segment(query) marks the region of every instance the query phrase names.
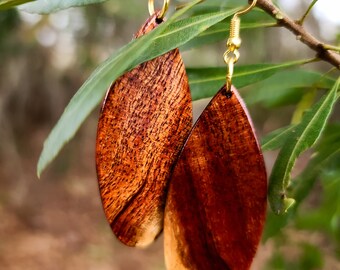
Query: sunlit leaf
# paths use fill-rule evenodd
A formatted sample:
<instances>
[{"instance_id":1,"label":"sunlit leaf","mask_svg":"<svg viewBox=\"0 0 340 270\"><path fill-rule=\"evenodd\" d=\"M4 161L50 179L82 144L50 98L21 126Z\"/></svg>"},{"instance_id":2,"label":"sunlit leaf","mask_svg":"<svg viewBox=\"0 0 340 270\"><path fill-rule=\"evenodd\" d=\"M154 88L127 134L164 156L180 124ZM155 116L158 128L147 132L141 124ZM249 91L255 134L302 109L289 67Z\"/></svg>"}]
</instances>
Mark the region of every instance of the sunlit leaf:
<instances>
[{"instance_id":1,"label":"sunlit leaf","mask_svg":"<svg viewBox=\"0 0 340 270\"><path fill-rule=\"evenodd\" d=\"M327 89L331 88L334 83L333 79L322 74L313 71L299 70L291 70L278 73L255 86L256 91L253 91L252 95L247 96L245 100L247 104L252 104L260 102L267 107L276 107L299 102L305 93L304 89L316 88Z\"/></svg>"},{"instance_id":2,"label":"sunlit leaf","mask_svg":"<svg viewBox=\"0 0 340 270\"><path fill-rule=\"evenodd\" d=\"M329 171L332 164L334 160L340 160L340 125L328 125L324 132L322 137L318 144L316 145L314 153L306 168L294 181L295 184L293 188L292 195L296 201L297 204L301 203L309 194L317 178L321 173Z\"/></svg>"},{"instance_id":3,"label":"sunlit leaf","mask_svg":"<svg viewBox=\"0 0 340 270\"><path fill-rule=\"evenodd\" d=\"M19 9L30 13L47 14L55 12L72 7L81 6L99 3L107 1L108 0L36 0L36 1L22 5Z\"/></svg>"},{"instance_id":4,"label":"sunlit leaf","mask_svg":"<svg viewBox=\"0 0 340 270\"><path fill-rule=\"evenodd\" d=\"M34 1L36 0L0 0L0 10L3 10L11 8L25 3Z\"/></svg>"},{"instance_id":5,"label":"sunlit leaf","mask_svg":"<svg viewBox=\"0 0 340 270\"><path fill-rule=\"evenodd\" d=\"M197 35L212 25L217 23L234 13L236 10L232 10L188 18L174 23L174 21L188 10L194 5L201 1L197 0L177 12L164 23L148 34L138 39L131 42L109 58L95 70L71 100L58 122L49 135L46 141L38 163L37 173L39 175L56 156L64 145L70 140L93 109L96 108L101 101L109 85L126 71L143 62L163 54L168 51L183 44Z\"/></svg>"},{"instance_id":6,"label":"sunlit leaf","mask_svg":"<svg viewBox=\"0 0 340 270\"><path fill-rule=\"evenodd\" d=\"M190 86L193 100L196 100L204 98L213 96L221 86L225 83L226 77L226 67L219 67L217 68L188 68L187 70L189 78ZM239 88L258 82L267 78L279 71L291 67L302 65L310 61L311 60L302 60L290 62L279 64L260 64L240 66L236 66L235 69L233 79L233 84L238 88ZM255 90L253 95L256 95Z\"/></svg>"},{"instance_id":7,"label":"sunlit leaf","mask_svg":"<svg viewBox=\"0 0 340 270\"><path fill-rule=\"evenodd\" d=\"M300 212L299 210L296 220L296 226L301 229L320 230L326 231L331 235L333 239L339 239L340 233L340 163L340 142L339 138L340 134L340 124L333 125L328 126L324 133L322 138L316 147L314 156L304 171L294 182L297 182L297 186L294 190L294 195L297 201L301 202L307 197L310 192L312 187L317 179L319 179L319 183L322 187L322 200L319 206L314 206L313 209L307 212Z\"/></svg>"},{"instance_id":8,"label":"sunlit leaf","mask_svg":"<svg viewBox=\"0 0 340 270\"><path fill-rule=\"evenodd\" d=\"M287 225L289 221L295 217L300 205L311 192L318 178L322 177L322 172L332 172L331 168L334 162L340 160L340 124L335 125L328 125L323 133L321 138L315 148L315 152L312 157L307 166L301 174L292 181L290 195L294 198L296 202L290 211L285 215L278 216L271 212L268 213L263 239L265 241L270 238L279 234L283 228Z\"/></svg>"},{"instance_id":9,"label":"sunlit leaf","mask_svg":"<svg viewBox=\"0 0 340 270\"><path fill-rule=\"evenodd\" d=\"M203 14L209 12L209 13L214 12L222 11L223 10L230 9L238 7L240 7L240 3L239 3L235 0L226 1L220 0L211 0L207 1L203 1L200 5L195 6L192 10L193 14L197 15L199 14Z\"/></svg>"},{"instance_id":10,"label":"sunlit leaf","mask_svg":"<svg viewBox=\"0 0 340 270\"><path fill-rule=\"evenodd\" d=\"M295 125L289 125L291 126L281 128L274 131L270 133L262 139L261 147L263 151L269 151L278 149L282 147L286 140L292 136L295 131L296 127Z\"/></svg>"},{"instance_id":11,"label":"sunlit leaf","mask_svg":"<svg viewBox=\"0 0 340 270\"><path fill-rule=\"evenodd\" d=\"M182 46L181 47L182 50L186 50L194 48L213 43L223 40L227 40L227 38L229 35L229 24L224 22L215 25L211 27L199 35L198 36ZM267 27L276 25L276 23L271 21L267 21L263 22L259 22L243 23L242 22L241 29L247 30L245 29L253 29Z\"/></svg>"},{"instance_id":12,"label":"sunlit leaf","mask_svg":"<svg viewBox=\"0 0 340 270\"><path fill-rule=\"evenodd\" d=\"M292 124L296 124L300 122L305 111L311 107L315 100L317 93L318 92L314 89L310 89L306 94L304 94L299 102L296 107L291 121Z\"/></svg>"},{"instance_id":13,"label":"sunlit leaf","mask_svg":"<svg viewBox=\"0 0 340 270\"><path fill-rule=\"evenodd\" d=\"M317 103L308 111L304 115L300 124L296 127L296 131L292 137L285 142L279 154L274 166L270 177L269 190L269 202L274 213L279 214L285 213L290 206L294 203L293 199L287 197L287 189L290 183L291 171L299 155L306 150L314 145L322 133L336 101L337 92L340 82L340 77L331 90Z\"/></svg>"}]
</instances>

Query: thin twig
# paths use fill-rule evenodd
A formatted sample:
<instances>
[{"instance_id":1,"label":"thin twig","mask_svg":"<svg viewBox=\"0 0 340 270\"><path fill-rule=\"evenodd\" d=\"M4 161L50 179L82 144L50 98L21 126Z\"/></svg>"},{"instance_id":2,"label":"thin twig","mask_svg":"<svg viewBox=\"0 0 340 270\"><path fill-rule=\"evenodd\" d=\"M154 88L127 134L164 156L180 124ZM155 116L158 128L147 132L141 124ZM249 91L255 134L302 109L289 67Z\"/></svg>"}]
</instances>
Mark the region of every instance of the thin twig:
<instances>
[{"instance_id":1,"label":"thin twig","mask_svg":"<svg viewBox=\"0 0 340 270\"><path fill-rule=\"evenodd\" d=\"M334 66L338 69L340 69L340 56L339 54L328 49L330 47L323 43L310 34L305 28L295 21L291 19L287 16L274 5L271 0L257 0L257 7L258 7L270 15L277 20L278 25L286 28L295 34L298 40L299 40L308 46L308 47L317 52L317 57L329 63Z\"/></svg>"},{"instance_id":2,"label":"thin twig","mask_svg":"<svg viewBox=\"0 0 340 270\"><path fill-rule=\"evenodd\" d=\"M297 21L298 24L303 25L303 23L306 18L312 9L315 4L316 4L318 0L313 0L311 4L309 6L307 10L303 16Z\"/></svg>"},{"instance_id":3,"label":"thin twig","mask_svg":"<svg viewBox=\"0 0 340 270\"><path fill-rule=\"evenodd\" d=\"M326 44L323 45L324 49L334 51L339 53L340 51L340 47L332 45Z\"/></svg>"}]
</instances>

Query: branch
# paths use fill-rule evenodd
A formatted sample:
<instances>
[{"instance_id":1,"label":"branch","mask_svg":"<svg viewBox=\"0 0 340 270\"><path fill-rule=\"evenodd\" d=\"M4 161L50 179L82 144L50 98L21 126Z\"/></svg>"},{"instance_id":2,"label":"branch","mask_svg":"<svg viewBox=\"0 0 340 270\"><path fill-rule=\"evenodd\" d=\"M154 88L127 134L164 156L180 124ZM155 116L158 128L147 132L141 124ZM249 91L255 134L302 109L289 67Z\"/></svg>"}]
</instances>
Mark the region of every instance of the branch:
<instances>
[{"instance_id":1,"label":"branch","mask_svg":"<svg viewBox=\"0 0 340 270\"><path fill-rule=\"evenodd\" d=\"M323 43L317 39L308 32L307 32L305 28L297 22L291 19L283 13L273 4L271 0L257 0L257 7L258 7L270 15L277 20L278 25L286 28L295 34L298 40L299 40L308 46L308 47L317 52L317 57L329 63L334 66L338 69L340 69L340 56L339 54L329 50L329 46Z\"/></svg>"}]
</instances>

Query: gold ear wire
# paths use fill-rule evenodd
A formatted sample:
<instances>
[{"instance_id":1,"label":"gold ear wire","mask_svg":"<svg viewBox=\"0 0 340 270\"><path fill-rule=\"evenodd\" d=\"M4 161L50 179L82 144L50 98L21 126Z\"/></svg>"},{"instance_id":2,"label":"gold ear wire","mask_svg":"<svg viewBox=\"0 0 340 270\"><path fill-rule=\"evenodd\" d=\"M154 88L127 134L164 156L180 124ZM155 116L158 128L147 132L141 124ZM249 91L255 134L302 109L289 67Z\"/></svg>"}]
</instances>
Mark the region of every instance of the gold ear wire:
<instances>
[{"instance_id":1,"label":"gold ear wire","mask_svg":"<svg viewBox=\"0 0 340 270\"><path fill-rule=\"evenodd\" d=\"M163 6L161 12L157 18L159 19L163 19L168 9L170 2L170 0L164 0ZM154 0L149 0L148 3L148 7L150 15L153 15L155 11L154 4Z\"/></svg>"},{"instance_id":2,"label":"gold ear wire","mask_svg":"<svg viewBox=\"0 0 340 270\"><path fill-rule=\"evenodd\" d=\"M240 25L241 21L239 17L240 16L247 13L251 10L253 9L257 2L257 0L253 0L253 1L250 5L243 9L235 13L230 23L230 35L227 41L227 50L223 55L225 63L228 65L228 71L226 79L226 90L229 92L231 89L232 80L234 63L235 63L239 60L240 54L238 50L239 49L241 45L240 30Z\"/></svg>"},{"instance_id":3,"label":"gold ear wire","mask_svg":"<svg viewBox=\"0 0 340 270\"><path fill-rule=\"evenodd\" d=\"M241 10L237 12L236 12L234 16L240 16L245 14L252 10L255 6L257 2L257 0L253 0L253 2L248 6Z\"/></svg>"}]
</instances>

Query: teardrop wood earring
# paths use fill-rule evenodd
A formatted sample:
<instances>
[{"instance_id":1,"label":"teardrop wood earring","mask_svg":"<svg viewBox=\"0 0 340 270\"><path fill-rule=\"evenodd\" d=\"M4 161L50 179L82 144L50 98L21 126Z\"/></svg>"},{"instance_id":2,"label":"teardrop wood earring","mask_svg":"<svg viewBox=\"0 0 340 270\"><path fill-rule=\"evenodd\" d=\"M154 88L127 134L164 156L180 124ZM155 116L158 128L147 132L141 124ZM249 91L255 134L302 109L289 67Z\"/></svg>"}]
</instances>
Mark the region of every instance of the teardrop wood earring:
<instances>
[{"instance_id":1,"label":"teardrop wood earring","mask_svg":"<svg viewBox=\"0 0 340 270\"><path fill-rule=\"evenodd\" d=\"M96 147L96 166L100 192L106 217L113 231L120 241L130 246L145 246L152 242L158 235L163 227L163 215L165 204L165 192L172 168L189 133L192 125L192 111L191 98L185 69L179 51L175 49L150 61L144 63L122 76L114 82L108 91L102 107L98 124ZM162 11L153 12L153 1L151 1L151 16L144 24L136 35L136 39L152 30L162 21L170 0L165 0Z\"/></svg>"},{"instance_id":2,"label":"teardrop wood earring","mask_svg":"<svg viewBox=\"0 0 340 270\"><path fill-rule=\"evenodd\" d=\"M264 224L266 209L267 179L263 157L257 141L251 120L246 108L236 89L231 84L233 66L239 55L237 49L240 45L240 39L232 35L228 42L228 50L225 56L229 67L226 84L216 95L205 109L194 126L175 167L170 184L166 205L164 229L165 239L165 257L168 270L190 269L191 270L222 269L244 270L249 268L254 257L260 240ZM236 13L233 19L234 23L243 12ZM251 7L255 5L255 0Z\"/></svg>"}]
</instances>

